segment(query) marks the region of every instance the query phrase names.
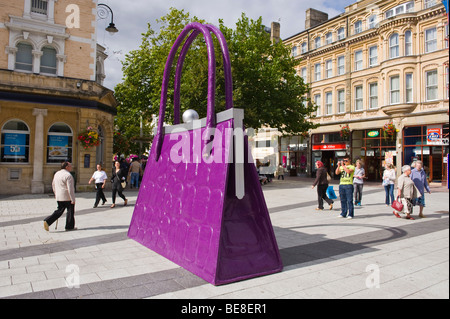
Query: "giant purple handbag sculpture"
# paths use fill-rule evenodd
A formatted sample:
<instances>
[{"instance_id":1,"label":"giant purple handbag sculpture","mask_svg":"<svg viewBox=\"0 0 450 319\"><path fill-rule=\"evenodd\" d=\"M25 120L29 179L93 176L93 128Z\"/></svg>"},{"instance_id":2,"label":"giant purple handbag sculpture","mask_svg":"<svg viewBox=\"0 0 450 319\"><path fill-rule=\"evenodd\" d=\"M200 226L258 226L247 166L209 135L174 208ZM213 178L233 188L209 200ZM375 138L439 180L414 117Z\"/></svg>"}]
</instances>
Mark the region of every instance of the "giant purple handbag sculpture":
<instances>
[{"instance_id":1,"label":"giant purple handbag sculpture","mask_svg":"<svg viewBox=\"0 0 450 319\"><path fill-rule=\"evenodd\" d=\"M233 108L230 59L226 42L219 29L211 25L192 23L186 26L174 44L167 60L163 79L158 127L129 229L128 236L214 285L224 284L281 271L283 266L257 173L249 152L248 141L243 133L243 110ZM180 109L179 98L181 74L184 59L192 42L201 32L204 36L208 51L208 89L207 118L180 125ZM222 50L225 70L227 110L216 115L214 111L215 87L215 55L211 31L218 39ZM177 51L184 39L191 32L180 53L175 78L175 94L174 98L175 122L173 126L163 126L171 67Z\"/></svg>"}]
</instances>

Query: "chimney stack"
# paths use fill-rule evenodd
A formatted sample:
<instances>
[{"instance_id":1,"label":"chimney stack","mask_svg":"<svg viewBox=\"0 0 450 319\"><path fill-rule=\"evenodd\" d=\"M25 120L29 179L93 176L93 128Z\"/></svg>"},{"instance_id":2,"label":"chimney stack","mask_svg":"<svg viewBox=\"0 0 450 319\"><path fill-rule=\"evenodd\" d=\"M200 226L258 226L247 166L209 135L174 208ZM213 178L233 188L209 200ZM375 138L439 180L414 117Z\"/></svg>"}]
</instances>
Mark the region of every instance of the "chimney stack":
<instances>
[{"instance_id":1,"label":"chimney stack","mask_svg":"<svg viewBox=\"0 0 450 319\"><path fill-rule=\"evenodd\" d=\"M316 26L328 20L328 14L315 9L310 8L306 10L305 28L306 30Z\"/></svg>"}]
</instances>

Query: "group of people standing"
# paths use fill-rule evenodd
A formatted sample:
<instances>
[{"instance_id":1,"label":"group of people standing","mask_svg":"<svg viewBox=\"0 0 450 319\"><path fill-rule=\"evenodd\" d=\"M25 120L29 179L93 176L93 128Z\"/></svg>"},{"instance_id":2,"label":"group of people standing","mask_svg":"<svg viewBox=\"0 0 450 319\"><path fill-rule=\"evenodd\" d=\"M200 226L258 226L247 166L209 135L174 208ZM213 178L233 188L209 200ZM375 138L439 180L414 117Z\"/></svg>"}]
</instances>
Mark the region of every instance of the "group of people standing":
<instances>
[{"instance_id":1,"label":"group of people standing","mask_svg":"<svg viewBox=\"0 0 450 319\"><path fill-rule=\"evenodd\" d=\"M69 161L61 164L61 170L55 173L52 183L52 187L57 201L57 208L53 213L44 220L44 229L48 231L50 226L61 217L67 208L66 224L65 228L67 231L76 230L74 214L75 214L75 182L73 177L70 173L72 170L72 165ZM129 203L123 192L127 184L127 177L131 177L130 187L139 188L139 179L143 174L143 170L138 160L134 159L130 165L124 165L119 161L115 161L111 179L112 189L112 205L109 207L114 209L117 195L124 200L124 207ZM97 164L96 170L88 182L90 185L94 181L96 192L96 199L93 207L97 208L101 200L103 206L107 201L104 191L108 177L101 164Z\"/></svg>"},{"instance_id":2,"label":"group of people standing","mask_svg":"<svg viewBox=\"0 0 450 319\"><path fill-rule=\"evenodd\" d=\"M400 213L406 214L406 219L414 219L411 215L413 212L413 207L417 205L420 207L419 217L424 219L423 210L425 206L425 191L431 194L424 169L422 161L415 161L413 170L409 165L402 166L402 175L397 178L395 169L392 164L386 164L383 176L383 185L385 189L385 204L389 207L397 200L401 202L404 208L400 211L394 211L393 213L397 218L401 218ZM364 181L366 177L362 161L358 159L353 166L348 156L341 161L339 161L335 171L335 175L340 175L339 192L341 207L341 212L337 217L350 219L354 218L354 206L361 206ZM327 192L331 178L325 166L320 160L315 163L317 169L316 178L311 188L317 187L318 201L318 210L324 210L324 200L329 206L332 211L334 202L328 197ZM394 198L394 194L395 184L397 184L397 198Z\"/></svg>"}]
</instances>

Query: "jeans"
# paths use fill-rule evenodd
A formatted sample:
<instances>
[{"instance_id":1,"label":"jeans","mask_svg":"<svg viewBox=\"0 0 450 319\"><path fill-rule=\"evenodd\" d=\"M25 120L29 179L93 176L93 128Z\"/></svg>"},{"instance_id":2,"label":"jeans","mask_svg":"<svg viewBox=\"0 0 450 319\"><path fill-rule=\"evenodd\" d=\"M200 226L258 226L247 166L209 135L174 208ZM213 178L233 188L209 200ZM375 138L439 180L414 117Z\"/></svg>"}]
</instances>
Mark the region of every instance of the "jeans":
<instances>
[{"instance_id":1,"label":"jeans","mask_svg":"<svg viewBox=\"0 0 450 319\"><path fill-rule=\"evenodd\" d=\"M384 186L385 190L385 195L386 193L385 200L386 205L391 206L395 199L394 196L394 184L390 184L386 186Z\"/></svg>"},{"instance_id":2,"label":"jeans","mask_svg":"<svg viewBox=\"0 0 450 319\"><path fill-rule=\"evenodd\" d=\"M68 230L74 229L75 224L74 213L74 205L73 203L72 205L70 201L58 201L57 203L58 205L57 210L55 210L53 214L43 220L45 220L49 226L55 222L55 221L61 217L64 212L65 209L67 209L66 222L65 229Z\"/></svg>"},{"instance_id":3,"label":"jeans","mask_svg":"<svg viewBox=\"0 0 450 319\"><path fill-rule=\"evenodd\" d=\"M348 216L350 217L354 217L354 212L353 195L354 189L352 184L348 185L339 185L339 192L341 204L341 215L342 217L346 217L348 211Z\"/></svg>"},{"instance_id":4,"label":"jeans","mask_svg":"<svg viewBox=\"0 0 450 319\"><path fill-rule=\"evenodd\" d=\"M361 203L362 198L363 184L353 183L354 187L355 203Z\"/></svg>"},{"instance_id":5,"label":"jeans","mask_svg":"<svg viewBox=\"0 0 450 319\"><path fill-rule=\"evenodd\" d=\"M136 173L132 172L131 175L131 180L130 182L132 188L133 186L137 188L139 188L139 173Z\"/></svg>"}]
</instances>

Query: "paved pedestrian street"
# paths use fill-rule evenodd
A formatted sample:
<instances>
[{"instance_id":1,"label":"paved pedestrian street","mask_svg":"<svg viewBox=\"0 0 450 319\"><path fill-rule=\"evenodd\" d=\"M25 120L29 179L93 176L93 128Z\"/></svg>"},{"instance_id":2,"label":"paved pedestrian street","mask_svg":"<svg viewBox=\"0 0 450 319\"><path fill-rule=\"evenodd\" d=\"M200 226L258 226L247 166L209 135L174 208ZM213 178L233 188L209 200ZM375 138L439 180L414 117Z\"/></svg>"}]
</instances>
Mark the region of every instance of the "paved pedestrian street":
<instances>
[{"instance_id":1,"label":"paved pedestrian street","mask_svg":"<svg viewBox=\"0 0 450 319\"><path fill-rule=\"evenodd\" d=\"M111 194L107 192L108 204L93 209L95 193L77 193L76 212L76 231L64 232L65 214L61 218L57 229L52 224L48 233L44 229L42 220L56 209L56 200L50 195L20 195L0 198L0 298L36 298L40 299L81 298L120 298L200 299L209 298L231 299L352 298L449 298L449 192L443 186L432 186L432 195L426 194L425 219L408 220L395 218L391 208L384 206L384 190L381 185L367 183L364 188L362 206L355 208L355 219L339 219L340 203L336 201L333 210L317 211L316 189L311 189L312 179L288 178L284 181L275 180L263 188L285 269L276 274L216 287L195 276L168 260L127 238L127 232L137 195L136 191L127 189L124 193L129 198L129 205L124 207L120 198L115 209L110 209ZM413 216L417 217L417 206Z\"/></svg>"}]
</instances>

